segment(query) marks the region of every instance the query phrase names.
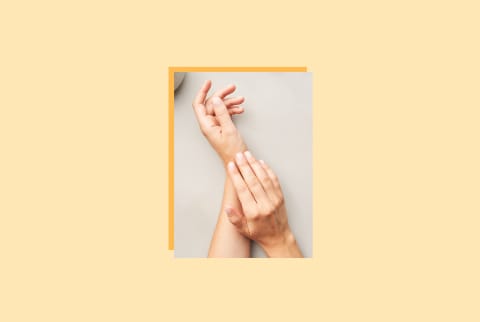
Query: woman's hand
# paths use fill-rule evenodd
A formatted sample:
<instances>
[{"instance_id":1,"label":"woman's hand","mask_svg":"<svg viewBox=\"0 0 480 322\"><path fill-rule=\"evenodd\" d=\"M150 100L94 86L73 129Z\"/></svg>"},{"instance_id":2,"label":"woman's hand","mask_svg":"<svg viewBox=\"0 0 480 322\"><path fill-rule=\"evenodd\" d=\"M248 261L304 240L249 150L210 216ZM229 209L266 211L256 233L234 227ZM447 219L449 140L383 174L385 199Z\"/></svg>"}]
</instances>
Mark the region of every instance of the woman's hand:
<instances>
[{"instance_id":1,"label":"woman's hand","mask_svg":"<svg viewBox=\"0 0 480 322\"><path fill-rule=\"evenodd\" d=\"M238 105L244 102L244 97L225 98L235 91L235 86L231 85L214 93L208 100L207 95L211 85L211 81L206 81L198 93L192 104L200 127L202 132L219 155L226 166L228 161L232 160L237 152L242 152L247 149L231 118L231 115L243 113L243 108ZM210 257L250 257L250 240L238 232L223 214L223 210L227 204L236 208L241 212L241 206L237 194L229 177L226 176L225 186L220 215L213 235L208 255Z\"/></svg>"},{"instance_id":2,"label":"woman's hand","mask_svg":"<svg viewBox=\"0 0 480 322\"><path fill-rule=\"evenodd\" d=\"M297 245L294 237L288 225L287 215L282 191L277 177L271 169L262 161L257 161L249 151L236 154L235 162L228 162L228 171L239 198L243 211L226 206L225 210L231 223L245 236L256 241L270 257L303 257Z\"/></svg>"},{"instance_id":3,"label":"woman's hand","mask_svg":"<svg viewBox=\"0 0 480 322\"><path fill-rule=\"evenodd\" d=\"M233 93L236 89L235 85L231 84L222 89L216 91L213 95L206 99L204 103L206 107L206 113L209 115L214 115L213 105L211 103L211 99L214 97L218 97L222 99L230 115L234 115L243 113L244 111L243 107L239 105L245 101L245 98L241 96L233 97L226 97ZM203 97L206 97L210 89L212 84L210 80L207 80L202 87L197 95L197 99L201 91ZM196 99L193 104L196 104Z\"/></svg>"},{"instance_id":4,"label":"woman's hand","mask_svg":"<svg viewBox=\"0 0 480 322\"><path fill-rule=\"evenodd\" d=\"M231 118L232 114L239 114L243 112L243 108L237 105L244 101L243 97L229 98L224 98L235 90L235 86L231 85L217 92L211 98L205 99L211 86L211 82L207 81L201 88L192 104L201 130L204 135L219 155L225 164L229 161L232 160L237 152L242 152L246 150L246 146L242 139Z\"/></svg>"}]
</instances>

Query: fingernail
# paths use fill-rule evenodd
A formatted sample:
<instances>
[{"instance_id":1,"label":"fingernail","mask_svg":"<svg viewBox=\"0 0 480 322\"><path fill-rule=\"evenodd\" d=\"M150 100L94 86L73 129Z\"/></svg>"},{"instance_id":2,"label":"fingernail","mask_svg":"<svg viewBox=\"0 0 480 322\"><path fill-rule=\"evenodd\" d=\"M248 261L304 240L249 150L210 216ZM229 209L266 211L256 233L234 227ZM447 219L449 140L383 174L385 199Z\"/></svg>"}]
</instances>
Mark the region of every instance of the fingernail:
<instances>
[{"instance_id":1,"label":"fingernail","mask_svg":"<svg viewBox=\"0 0 480 322\"><path fill-rule=\"evenodd\" d=\"M244 153L247 159L250 159L248 160L252 159L252 153L251 155L250 151L245 151Z\"/></svg>"},{"instance_id":2,"label":"fingernail","mask_svg":"<svg viewBox=\"0 0 480 322\"><path fill-rule=\"evenodd\" d=\"M266 163L262 160L260 160L258 161L262 164L264 164Z\"/></svg>"},{"instance_id":3,"label":"fingernail","mask_svg":"<svg viewBox=\"0 0 480 322\"><path fill-rule=\"evenodd\" d=\"M234 215L233 214L233 212L231 208L225 208L225 211L228 216Z\"/></svg>"},{"instance_id":4,"label":"fingernail","mask_svg":"<svg viewBox=\"0 0 480 322\"><path fill-rule=\"evenodd\" d=\"M212 101L213 105L220 105L222 101L221 100L219 97L214 96L213 98L212 96Z\"/></svg>"},{"instance_id":5,"label":"fingernail","mask_svg":"<svg viewBox=\"0 0 480 322\"><path fill-rule=\"evenodd\" d=\"M235 169L235 165L231 160L228 164L228 168L232 171Z\"/></svg>"},{"instance_id":6,"label":"fingernail","mask_svg":"<svg viewBox=\"0 0 480 322\"><path fill-rule=\"evenodd\" d=\"M243 157L243 153L240 152L236 154L236 158L237 162L239 162L243 161L244 155Z\"/></svg>"}]
</instances>

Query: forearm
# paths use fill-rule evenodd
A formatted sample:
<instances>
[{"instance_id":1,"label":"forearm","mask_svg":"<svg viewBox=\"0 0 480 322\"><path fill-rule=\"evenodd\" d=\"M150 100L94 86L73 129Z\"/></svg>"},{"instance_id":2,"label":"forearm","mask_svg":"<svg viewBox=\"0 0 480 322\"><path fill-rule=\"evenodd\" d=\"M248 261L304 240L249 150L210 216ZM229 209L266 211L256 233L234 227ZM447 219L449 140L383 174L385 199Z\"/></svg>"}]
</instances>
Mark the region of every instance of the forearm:
<instances>
[{"instance_id":1,"label":"forearm","mask_svg":"<svg viewBox=\"0 0 480 322\"><path fill-rule=\"evenodd\" d=\"M208 257L250 257L250 240L239 233L235 227L231 224L226 215L225 211L225 207L231 207L237 209L241 209L241 205L239 201L234 187L229 176L226 176L224 194L220 211L215 230L212 239L208 255Z\"/></svg>"}]
</instances>

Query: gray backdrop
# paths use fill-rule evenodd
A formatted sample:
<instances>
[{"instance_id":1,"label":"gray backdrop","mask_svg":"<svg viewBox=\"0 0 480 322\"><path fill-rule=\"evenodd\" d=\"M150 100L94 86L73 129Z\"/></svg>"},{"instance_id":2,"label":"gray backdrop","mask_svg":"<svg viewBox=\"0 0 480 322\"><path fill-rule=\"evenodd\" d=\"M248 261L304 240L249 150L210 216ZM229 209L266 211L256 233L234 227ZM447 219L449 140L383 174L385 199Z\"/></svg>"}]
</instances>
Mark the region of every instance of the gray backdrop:
<instances>
[{"instance_id":1,"label":"gray backdrop","mask_svg":"<svg viewBox=\"0 0 480 322\"><path fill-rule=\"evenodd\" d=\"M246 97L244 114L234 117L234 121L250 150L257 158L265 160L276 173L280 180L284 194L290 226L305 257L312 257L312 93L311 73L252 73L188 73L175 94L175 152L174 156L175 230L175 257L206 257L219 212L222 198L225 173L221 161L199 130L191 104L195 95L205 80L210 79L213 84L210 93L229 84L238 85L234 96L239 95ZM252 257L265 257L264 252L255 244L252 249Z\"/></svg>"}]
</instances>

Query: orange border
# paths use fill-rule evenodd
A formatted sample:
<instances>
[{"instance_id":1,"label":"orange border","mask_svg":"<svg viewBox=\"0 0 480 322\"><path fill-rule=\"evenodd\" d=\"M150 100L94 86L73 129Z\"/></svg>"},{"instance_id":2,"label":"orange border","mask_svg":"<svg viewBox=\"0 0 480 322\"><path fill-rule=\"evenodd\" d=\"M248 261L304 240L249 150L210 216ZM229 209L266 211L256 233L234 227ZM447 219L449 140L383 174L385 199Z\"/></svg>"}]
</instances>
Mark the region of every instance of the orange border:
<instances>
[{"instance_id":1,"label":"orange border","mask_svg":"<svg viewBox=\"0 0 480 322\"><path fill-rule=\"evenodd\" d=\"M169 67L169 90L169 143L168 147L169 159L169 195L168 200L169 204L168 227L168 250L174 250L174 73L177 72L307 72L307 67Z\"/></svg>"},{"instance_id":2,"label":"orange border","mask_svg":"<svg viewBox=\"0 0 480 322\"><path fill-rule=\"evenodd\" d=\"M169 160L169 195L168 200L169 206L168 227L169 231L168 240L168 249L173 251L174 247L174 76L175 68L169 67L169 130L169 144L168 148Z\"/></svg>"},{"instance_id":3,"label":"orange border","mask_svg":"<svg viewBox=\"0 0 480 322\"><path fill-rule=\"evenodd\" d=\"M306 72L308 68L304 67L169 67L170 70L174 70L174 72Z\"/></svg>"}]
</instances>

